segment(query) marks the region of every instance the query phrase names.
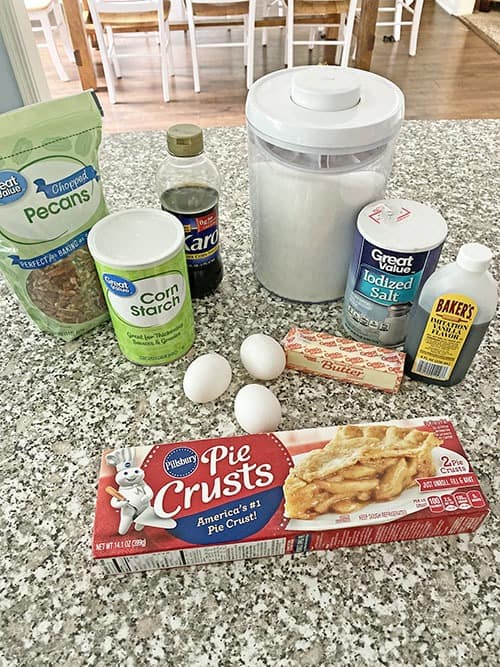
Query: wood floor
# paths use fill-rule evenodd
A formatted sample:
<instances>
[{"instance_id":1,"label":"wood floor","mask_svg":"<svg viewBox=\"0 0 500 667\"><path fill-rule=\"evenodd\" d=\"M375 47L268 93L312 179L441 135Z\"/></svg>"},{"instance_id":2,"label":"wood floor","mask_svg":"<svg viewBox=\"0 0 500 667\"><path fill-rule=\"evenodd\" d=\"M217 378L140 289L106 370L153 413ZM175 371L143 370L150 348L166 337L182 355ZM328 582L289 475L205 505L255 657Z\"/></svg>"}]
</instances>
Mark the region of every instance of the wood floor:
<instances>
[{"instance_id":1,"label":"wood floor","mask_svg":"<svg viewBox=\"0 0 500 667\"><path fill-rule=\"evenodd\" d=\"M390 28L378 28L372 71L391 79L403 89L406 99L406 119L500 118L500 56L490 47L456 18L449 15L431 0L427 0L423 11L417 55L413 58L408 56L409 29L404 30L399 44L383 42L383 35L390 32ZM156 51L154 36L149 37L149 43L141 36L123 37L121 43L126 51L137 50L138 57L122 59L123 78L117 84L117 104L111 106L104 88L99 94L105 113L104 127L107 132L147 129L163 129L176 122L194 122L204 127L243 124L246 92L242 50L238 48L204 49L199 54L202 93L194 94L188 37L182 33L173 33L175 76L171 80L171 103L162 103L159 63L158 58L144 58L141 54ZM269 29L268 46L263 48L258 30L256 39L255 78L283 67L283 29ZM55 73L46 49L40 48L41 56L53 96L57 97L80 91L80 86L75 66L68 62L60 50L71 81L62 83ZM323 46L310 53L306 47L296 47L296 65L315 64L323 59ZM239 29L228 30L222 29L202 31L200 40L239 39ZM103 87L102 68L98 64L98 74Z\"/></svg>"}]
</instances>

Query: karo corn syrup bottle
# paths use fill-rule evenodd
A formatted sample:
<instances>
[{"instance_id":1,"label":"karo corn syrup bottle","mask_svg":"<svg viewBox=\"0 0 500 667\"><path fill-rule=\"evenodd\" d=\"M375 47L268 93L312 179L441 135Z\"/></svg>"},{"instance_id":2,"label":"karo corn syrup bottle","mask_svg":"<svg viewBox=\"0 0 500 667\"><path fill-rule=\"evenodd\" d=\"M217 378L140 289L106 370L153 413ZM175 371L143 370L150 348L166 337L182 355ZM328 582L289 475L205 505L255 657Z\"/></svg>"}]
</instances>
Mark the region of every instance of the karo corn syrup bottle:
<instances>
[{"instance_id":1,"label":"karo corn syrup bottle","mask_svg":"<svg viewBox=\"0 0 500 667\"><path fill-rule=\"evenodd\" d=\"M157 191L160 197L162 209L176 216L184 226L185 238L185 247L191 294L192 298L200 298L212 293L216 289L223 277L223 269L219 245L218 210L220 179L217 169L211 160L204 153L203 135L200 127L190 124L179 124L171 127L167 132L168 156L159 169L156 180Z\"/></svg>"}]
</instances>

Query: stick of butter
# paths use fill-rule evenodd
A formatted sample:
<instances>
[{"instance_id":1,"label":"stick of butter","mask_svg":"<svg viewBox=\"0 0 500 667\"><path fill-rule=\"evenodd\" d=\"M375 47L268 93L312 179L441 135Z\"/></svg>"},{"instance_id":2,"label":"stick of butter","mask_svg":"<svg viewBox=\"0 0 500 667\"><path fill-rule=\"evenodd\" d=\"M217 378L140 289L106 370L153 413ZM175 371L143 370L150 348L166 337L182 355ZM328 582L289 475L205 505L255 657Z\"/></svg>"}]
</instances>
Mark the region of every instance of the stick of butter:
<instances>
[{"instance_id":1,"label":"stick of butter","mask_svg":"<svg viewBox=\"0 0 500 667\"><path fill-rule=\"evenodd\" d=\"M293 369L358 385L371 389L376 389L392 393L398 392L403 376L405 353L343 338L336 337L330 334L293 327L288 333L282 343L286 353L287 367Z\"/></svg>"}]
</instances>

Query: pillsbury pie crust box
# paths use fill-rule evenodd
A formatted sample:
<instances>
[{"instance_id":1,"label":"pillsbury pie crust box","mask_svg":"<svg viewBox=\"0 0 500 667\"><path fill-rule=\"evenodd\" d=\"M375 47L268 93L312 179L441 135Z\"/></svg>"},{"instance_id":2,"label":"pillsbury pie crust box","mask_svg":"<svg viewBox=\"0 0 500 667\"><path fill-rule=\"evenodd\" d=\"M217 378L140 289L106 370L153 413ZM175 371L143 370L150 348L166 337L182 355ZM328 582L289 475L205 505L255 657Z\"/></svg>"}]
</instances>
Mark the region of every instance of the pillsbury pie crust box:
<instances>
[{"instance_id":1,"label":"pillsbury pie crust box","mask_svg":"<svg viewBox=\"0 0 500 667\"><path fill-rule=\"evenodd\" d=\"M476 530L488 513L488 506L476 476L449 420L433 418L353 425L114 449L103 454L99 478L93 541L93 557L102 561L108 573L119 573L302 552L454 534Z\"/></svg>"}]
</instances>

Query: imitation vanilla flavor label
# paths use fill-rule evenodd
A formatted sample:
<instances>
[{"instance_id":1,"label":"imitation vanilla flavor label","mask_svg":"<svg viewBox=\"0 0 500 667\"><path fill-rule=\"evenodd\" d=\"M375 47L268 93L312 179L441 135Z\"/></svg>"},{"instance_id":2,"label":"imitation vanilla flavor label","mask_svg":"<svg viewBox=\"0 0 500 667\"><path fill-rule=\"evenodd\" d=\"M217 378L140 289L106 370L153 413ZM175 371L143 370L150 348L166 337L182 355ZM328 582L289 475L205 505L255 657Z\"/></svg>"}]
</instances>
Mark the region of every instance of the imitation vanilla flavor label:
<instances>
[{"instance_id":1,"label":"imitation vanilla flavor label","mask_svg":"<svg viewBox=\"0 0 500 667\"><path fill-rule=\"evenodd\" d=\"M426 377L437 377L441 380L448 380L458 359L473 324L478 311L477 303L468 297L461 294L450 293L442 295L435 300L419 345L411 371Z\"/></svg>"}]
</instances>

